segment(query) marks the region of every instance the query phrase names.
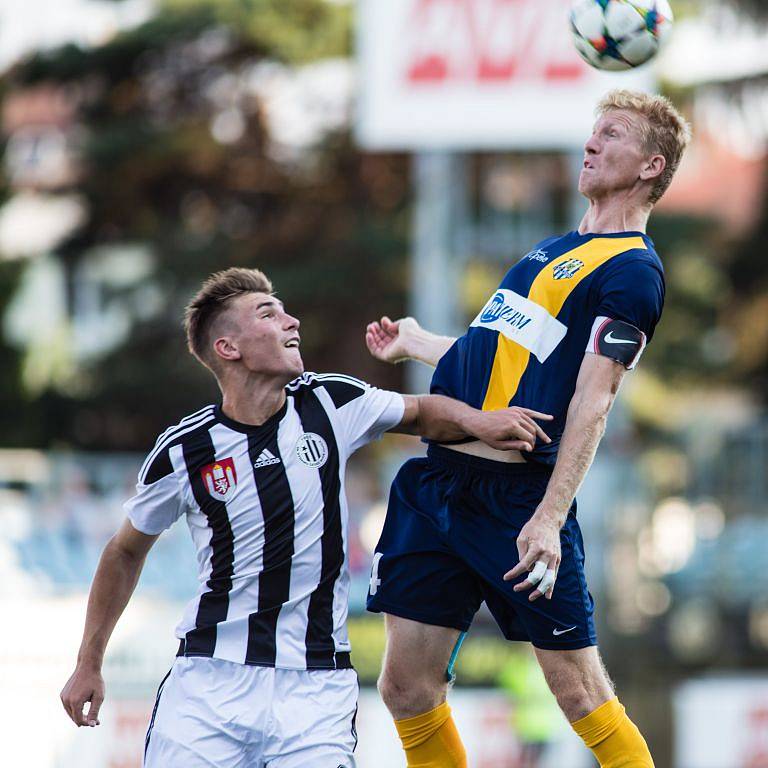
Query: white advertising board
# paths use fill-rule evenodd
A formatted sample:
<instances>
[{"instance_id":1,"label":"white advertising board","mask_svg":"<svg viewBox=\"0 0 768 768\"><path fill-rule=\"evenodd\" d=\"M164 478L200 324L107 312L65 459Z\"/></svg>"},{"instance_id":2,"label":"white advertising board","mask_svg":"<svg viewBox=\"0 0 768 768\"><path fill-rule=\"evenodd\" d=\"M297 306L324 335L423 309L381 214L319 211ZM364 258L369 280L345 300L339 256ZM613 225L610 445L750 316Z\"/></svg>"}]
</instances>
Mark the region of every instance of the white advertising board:
<instances>
[{"instance_id":1,"label":"white advertising board","mask_svg":"<svg viewBox=\"0 0 768 768\"><path fill-rule=\"evenodd\" d=\"M651 90L655 82L648 67L628 73L600 73L582 62L572 43L568 15L570 0L359 0L358 49L361 76L358 103L357 138L368 149L415 150L533 149L568 150L582 147L593 124L595 103L604 93L616 87Z\"/></svg>"},{"instance_id":2,"label":"white advertising board","mask_svg":"<svg viewBox=\"0 0 768 768\"><path fill-rule=\"evenodd\" d=\"M746 678L715 678L691 681L682 685L676 690L674 698L675 726L675 768L768 768L768 676Z\"/></svg>"}]
</instances>

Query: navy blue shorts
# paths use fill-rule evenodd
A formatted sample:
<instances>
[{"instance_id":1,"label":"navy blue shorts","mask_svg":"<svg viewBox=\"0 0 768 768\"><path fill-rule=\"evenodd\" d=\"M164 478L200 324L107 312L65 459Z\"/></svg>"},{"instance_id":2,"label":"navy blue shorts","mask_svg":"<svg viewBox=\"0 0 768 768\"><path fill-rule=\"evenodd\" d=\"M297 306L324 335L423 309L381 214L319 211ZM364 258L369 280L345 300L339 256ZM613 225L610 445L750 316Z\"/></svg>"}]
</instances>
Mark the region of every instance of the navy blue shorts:
<instances>
[{"instance_id":1,"label":"navy blue shorts","mask_svg":"<svg viewBox=\"0 0 768 768\"><path fill-rule=\"evenodd\" d=\"M385 525L376 549L367 604L368 611L382 612L424 623L466 631L484 600L507 640L529 641L538 648L552 650L579 649L596 644L592 597L588 591L584 571L583 539L577 522L575 501L561 532L562 560L552 598L528 601L531 591L513 592L514 582L504 582L502 576L519 562L516 539L544 495L552 471L547 467L525 464L507 464L478 458L437 446L430 446L427 458L411 459L402 466L392 485Z\"/></svg>"}]
</instances>

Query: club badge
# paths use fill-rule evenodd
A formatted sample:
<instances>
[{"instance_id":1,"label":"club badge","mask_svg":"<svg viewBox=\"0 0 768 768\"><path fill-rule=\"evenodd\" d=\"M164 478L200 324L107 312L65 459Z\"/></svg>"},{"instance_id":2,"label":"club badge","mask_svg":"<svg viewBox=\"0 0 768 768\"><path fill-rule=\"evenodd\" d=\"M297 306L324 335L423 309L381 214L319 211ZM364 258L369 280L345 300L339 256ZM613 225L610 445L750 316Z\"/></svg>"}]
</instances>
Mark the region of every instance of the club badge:
<instances>
[{"instance_id":1,"label":"club badge","mask_svg":"<svg viewBox=\"0 0 768 768\"><path fill-rule=\"evenodd\" d=\"M205 488L212 497L220 501L226 501L236 487L237 483L237 476L233 458L224 458L212 464L207 465L201 469L201 475Z\"/></svg>"}]
</instances>

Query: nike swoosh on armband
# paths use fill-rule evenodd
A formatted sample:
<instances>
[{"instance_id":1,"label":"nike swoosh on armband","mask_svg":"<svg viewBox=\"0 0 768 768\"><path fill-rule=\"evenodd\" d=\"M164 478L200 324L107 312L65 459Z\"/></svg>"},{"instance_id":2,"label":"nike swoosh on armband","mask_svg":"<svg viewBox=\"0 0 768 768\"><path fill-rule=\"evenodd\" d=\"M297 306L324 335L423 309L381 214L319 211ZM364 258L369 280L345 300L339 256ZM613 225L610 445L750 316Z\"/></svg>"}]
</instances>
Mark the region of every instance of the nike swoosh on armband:
<instances>
[{"instance_id":1,"label":"nike swoosh on armband","mask_svg":"<svg viewBox=\"0 0 768 768\"><path fill-rule=\"evenodd\" d=\"M629 344L636 345L638 342L634 340L622 339L618 339L613 336L612 332L610 332L604 337L604 341L609 344Z\"/></svg>"}]
</instances>

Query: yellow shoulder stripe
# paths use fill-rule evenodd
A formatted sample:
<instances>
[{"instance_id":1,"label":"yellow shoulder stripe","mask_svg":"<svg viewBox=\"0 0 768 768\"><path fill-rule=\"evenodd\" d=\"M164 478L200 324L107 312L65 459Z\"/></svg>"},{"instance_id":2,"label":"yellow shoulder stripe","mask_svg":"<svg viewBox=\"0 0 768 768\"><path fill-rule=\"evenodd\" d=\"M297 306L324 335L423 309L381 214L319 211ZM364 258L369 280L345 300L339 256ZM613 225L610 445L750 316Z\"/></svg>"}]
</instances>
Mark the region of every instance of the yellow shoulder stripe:
<instances>
[{"instance_id":1,"label":"yellow shoulder stripe","mask_svg":"<svg viewBox=\"0 0 768 768\"><path fill-rule=\"evenodd\" d=\"M567 252L543 267L534 280L527 297L546 309L553 317L557 317L568 297L581 281L610 259L630 250L647 248L644 241L640 236L621 238L595 238L572 250ZM491 374L482 410L498 410L506 407L515 395L530 360L530 351L499 333ZM584 264L570 277L558 280L554 277L558 267L576 259Z\"/></svg>"}]
</instances>

